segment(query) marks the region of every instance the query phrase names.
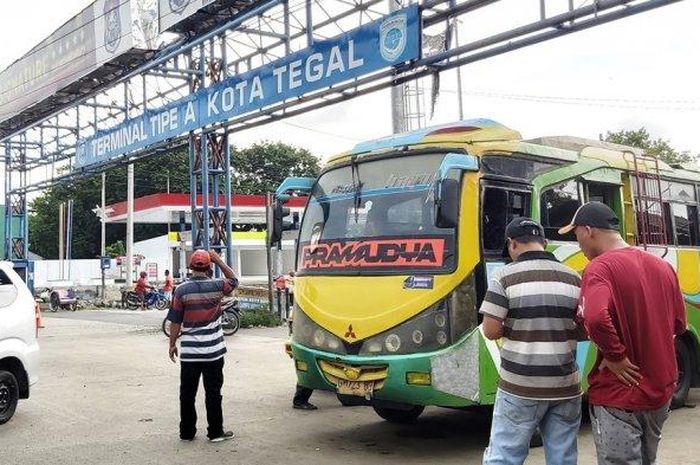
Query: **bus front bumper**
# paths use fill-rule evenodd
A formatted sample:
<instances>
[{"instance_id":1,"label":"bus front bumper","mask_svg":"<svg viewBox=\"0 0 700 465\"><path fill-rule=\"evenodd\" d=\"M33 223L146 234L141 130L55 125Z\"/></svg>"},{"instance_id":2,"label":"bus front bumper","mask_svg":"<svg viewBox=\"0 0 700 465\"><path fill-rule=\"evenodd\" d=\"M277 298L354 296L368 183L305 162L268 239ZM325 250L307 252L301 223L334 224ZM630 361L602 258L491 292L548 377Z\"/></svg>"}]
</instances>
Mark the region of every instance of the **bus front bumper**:
<instances>
[{"instance_id":1,"label":"bus front bumper","mask_svg":"<svg viewBox=\"0 0 700 465\"><path fill-rule=\"evenodd\" d=\"M496 389L497 372L480 332L475 330L452 347L435 352L388 356L368 356L338 355L309 348L295 343L291 343L291 353L295 366L299 384L313 389L338 392L338 382L357 382L373 384L372 392L364 398L358 397L352 402L353 395L348 397L351 402L359 404L392 403L418 405L433 405L447 407L466 407L493 403Z\"/></svg>"}]
</instances>

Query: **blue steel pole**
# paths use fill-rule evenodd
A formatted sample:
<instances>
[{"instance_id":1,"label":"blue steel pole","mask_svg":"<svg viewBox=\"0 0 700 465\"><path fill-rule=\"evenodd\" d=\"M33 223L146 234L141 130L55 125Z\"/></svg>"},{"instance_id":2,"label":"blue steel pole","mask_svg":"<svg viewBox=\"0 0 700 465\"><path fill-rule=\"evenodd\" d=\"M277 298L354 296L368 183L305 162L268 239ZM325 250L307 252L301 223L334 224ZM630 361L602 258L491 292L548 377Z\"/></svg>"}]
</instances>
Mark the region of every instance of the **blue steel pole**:
<instances>
[{"instance_id":1,"label":"blue steel pole","mask_svg":"<svg viewBox=\"0 0 700 465\"><path fill-rule=\"evenodd\" d=\"M190 190L191 224L191 245L193 250L197 249L196 236L197 238L197 222L196 218L197 206L197 194L198 190L197 181L197 177L195 165L196 155L195 151L196 151L195 137L194 132L190 132L189 137L189 154L190 176Z\"/></svg>"},{"instance_id":2,"label":"blue steel pole","mask_svg":"<svg viewBox=\"0 0 700 465\"><path fill-rule=\"evenodd\" d=\"M208 144L208 133L202 127L200 146L201 170L200 174L201 182L201 186L202 204L201 208L202 214L202 247L207 250L210 248L209 240L210 236L209 223L209 197L210 193L209 182L209 167ZM200 88L206 87L207 68L204 43L199 48L200 53L199 60L199 70L201 74L201 83Z\"/></svg>"},{"instance_id":3,"label":"blue steel pole","mask_svg":"<svg viewBox=\"0 0 700 465\"><path fill-rule=\"evenodd\" d=\"M200 146L201 148L201 170L202 192L202 211L203 223L202 246L205 250L209 248L210 229L209 226L209 196L210 192L209 185L209 160L207 142L208 134L203 132Z\"/></svg>"},{"instance_id":4,"label":"blue steel pole","mask_svg":"<svg viewBox=\"0 0 700 465\"><path fill-rule=\"evenodd\" d=\"M5 255L5 259L12 260L11 236L12 238L11 229L12 222L11 221L12 210L11 199L11 156L9 143L7 141L4 145L5 175L5 228L4 235Z\"/></svg>"},{"instance_id":5,"label":"blue steel pole","mask_svg":"<svg viewBox=\"0 0 700 465\"><path fill-rule=\"evenodd\" d=\"M226 263L233 268L233 242L232 219L232 201L230 151L229 140L229 133L228 129L224 129L223 137L224 153L224 181L225 203L225 213L226 217L225 226ZM228 78L227 53L225 34L221 40L222 46L221 52L222 56L222 72L223 74L222 79ZM285 19L288 12L288 3L285 1L284 5L285 9Z\"/></svg>"},{"instance_id":6,"label":"blue steel pole","mask_svg":"<svg viewBox=\"0 0 700 465\"><path fill-rule=\"evenodd\" d=\"M28 226L28 212L27 195L24 189L27 185L26 155L27 145L26 137L27 138L26 132L23 136L22 159L22 167L26 169L21 170L21 186L23 189L21 195L22 214L21 223L21 229L23 249L23 254L22 259L28 259L28 246L29 242L28 233L29 235ZM26 272L28 278L28 268Z\"/></svg>"},{"instance_id":7,"label":"blue steel pole","mask_svg":"<svg viewBox=\"0 0 700 465\"><path fill-rule=\"evenodd\" d=\"M224 141L225 161L224 165L225 173L225 197L226 219L226 242L227 246L226 251L226 261L229 266L233 267L233 242L232 219L232 203L231 174L230 151L229 140L228 136L229 132L225 129L224 136Z\"/></svg>"},{"instance_id":8,"label":"blue steel pole","mask_svg":"<svg viewBox=\"0 0 700 465\"><path fill-rule=\"evenodd\" d=\"M306 0L306 27L307 43L307 47L313 46L313 29L312 6L312 0Z\"/></svg>"}]
</instances>

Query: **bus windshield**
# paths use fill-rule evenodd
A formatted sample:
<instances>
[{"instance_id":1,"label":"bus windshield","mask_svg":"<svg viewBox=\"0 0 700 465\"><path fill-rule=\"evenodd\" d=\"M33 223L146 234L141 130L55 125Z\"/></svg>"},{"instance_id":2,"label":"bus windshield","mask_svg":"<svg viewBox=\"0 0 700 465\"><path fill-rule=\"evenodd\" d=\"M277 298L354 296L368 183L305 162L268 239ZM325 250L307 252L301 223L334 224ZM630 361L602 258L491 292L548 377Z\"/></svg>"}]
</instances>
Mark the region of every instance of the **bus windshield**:
<instances>
[{"instance_id":1,"label":"bus windshield","mask_svg":"<svg viewBox=\"0 0 700 465\"><path fill-rule=\"evenodd\" d=\"M433 188L438 169L445 155L420 153L355 163L328 171L320 177L311 194L300 231L298 254L298 270L302 273L327 274L349 273L388 274L452 271L455 265L455 228L439 228L434 225L435 206Z\"/></svg>"}]
</instances>

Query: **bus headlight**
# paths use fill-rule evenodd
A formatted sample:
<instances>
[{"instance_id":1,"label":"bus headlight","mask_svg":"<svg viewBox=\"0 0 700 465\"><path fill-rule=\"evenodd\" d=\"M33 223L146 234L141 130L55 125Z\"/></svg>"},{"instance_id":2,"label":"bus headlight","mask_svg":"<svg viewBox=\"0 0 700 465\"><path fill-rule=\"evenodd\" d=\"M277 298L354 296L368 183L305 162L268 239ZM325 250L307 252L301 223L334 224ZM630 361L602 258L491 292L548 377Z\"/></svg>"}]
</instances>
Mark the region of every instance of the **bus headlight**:
<instances>
[{"instance_id":1,"label":"bus headlight","mask_svg":"<svg viewBox=\"0 0 700 465\"><path fill-rule=\"evenodd\" d=\"M476 295L474 278L471 274L451 293L445 298L414 317L387 331L365 340L360 349L359 355L393 355L435 351L442 349L459 340L463 335L472 330L478 325L478 316L476 310Z\"/></svg>"},{"instance_id":2,"label":"bus headlight","mask_svg":"<svg viewBox=\"0 0 700 465\"><path fill-rule=\"evenodd\" d=\"M388 352L395 353L401 348L401 338L397 335L392 333L387 336L385 340L385 346Z\"/></svg>"},{"instance_id":3,"label":"bus headlight","mask_svg":"<svg viewBox=\"0 0 700 465\"><path fill-rule=\"evenodd\" d=\"M339 338L322 328L310 319L295 303L294 306L294 317L292 325L293 329L292 334L292 340L296 343L311 348L338 354L346 354L345 346Z\"/></svg>"},{"instance_id":4,"label":"bus headlight","mask_svg":"<svg viewBox=\"0 0 700 465\"><path fill-rule=\"evenodd\" d=\"M415 345L421 345L423 341L423 333L419 330L418 329L413 331L412 335L412 339Z\"/></svg>"}]
</instances>

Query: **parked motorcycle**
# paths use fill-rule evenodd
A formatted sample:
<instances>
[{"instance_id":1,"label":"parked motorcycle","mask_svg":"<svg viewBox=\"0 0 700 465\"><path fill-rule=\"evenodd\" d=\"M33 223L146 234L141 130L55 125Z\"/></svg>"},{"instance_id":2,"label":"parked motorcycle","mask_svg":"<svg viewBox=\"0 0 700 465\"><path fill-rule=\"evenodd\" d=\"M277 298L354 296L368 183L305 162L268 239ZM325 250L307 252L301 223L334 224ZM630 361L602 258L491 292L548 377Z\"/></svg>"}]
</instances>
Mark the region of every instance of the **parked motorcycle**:
<instances>
[{"instance_id":1,"label":"parked motorcycle","mask_svg":"<svg viewBox=\"0 0 700 465\"><path fill-rule=\"evenodd\" d=\"M159 310L165 310L169 306L169 301L162 290L154 290L146 294L145 299L145 308L155 308ZM125 302L128 309L135 310L142 307L142 303L140 297L135 291L128 291L125 298Z\"/></svg>"},{"instance_id":2,"label":"parked motorcycle","mask_svg":"<svg viewBox=\"0 0 700 465\"><path fill-rule=\"evenodd\" d=\"M221 305L222 307L222 328L224 336L230 336L236 333L240 327L240 307L238 302L235 298ZM163 333L168 337L170 337L170 327L171 323L167 316L163 319L162 328Z\"/></svg>"}]
</instances>

